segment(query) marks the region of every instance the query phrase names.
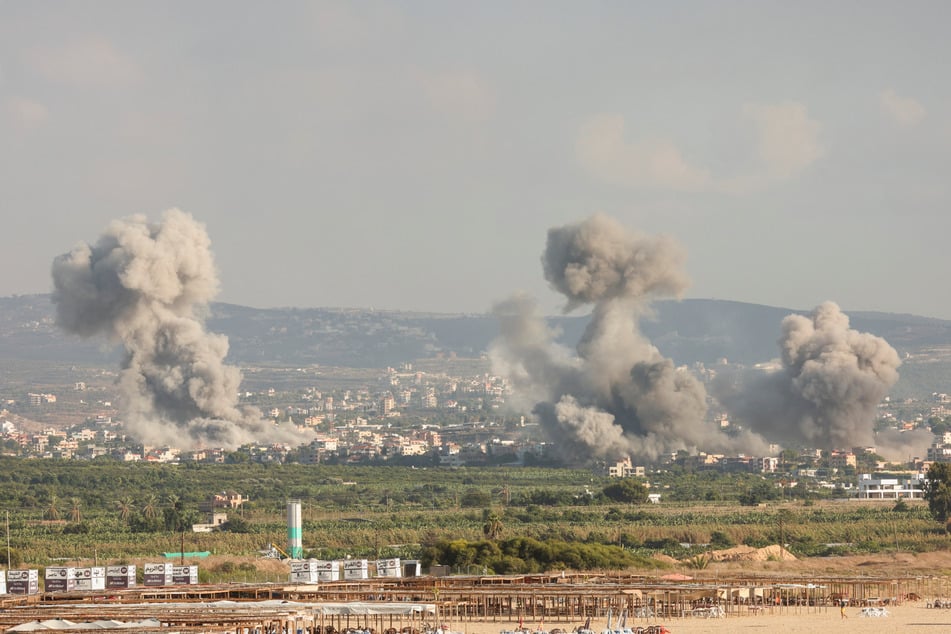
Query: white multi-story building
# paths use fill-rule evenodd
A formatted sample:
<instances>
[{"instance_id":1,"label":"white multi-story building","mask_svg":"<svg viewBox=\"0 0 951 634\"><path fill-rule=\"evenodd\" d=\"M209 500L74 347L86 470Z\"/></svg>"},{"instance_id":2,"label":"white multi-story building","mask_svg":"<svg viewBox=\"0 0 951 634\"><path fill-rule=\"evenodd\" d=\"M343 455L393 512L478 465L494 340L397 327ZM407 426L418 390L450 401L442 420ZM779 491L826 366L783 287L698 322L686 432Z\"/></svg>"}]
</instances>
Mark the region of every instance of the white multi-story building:
<instances>
[{"instance_id":1,"label":"white multi-story building","mask_svg":"<svg viewBox=\"0 0 951 634\"><path fill-rule=\"evenodd\" d=\"M883 474L860 474L858 482L858 499L924 499L924 484L925 476L922 472L905 476L894 476ZM881 477L872 477L877 475Z\"/></svg>"},{"instance_id":2,"label":"white multi-story building","mask_svg":"<svg viewBox=\"0 0 951 634\"><path fill-rule=\"evenodd\" d=\"M57 399L56 395L48 393L28 393L28 398L31 406L39 406L43 404L51 404L56 403Z\"/></svg>"},{"instance_id":3,"label":"white multi-story building","mask_svg":"<svg viewBox=\"0 0 951 634\"><path fill-rule=\"evenodd\" d=\"M407 456L418 456L425 455L429 450L428 444L422 440L411 440L404 443L399 447L398 452L400 455Z\"/></svg>"},{"instance_id":4,"label":"white multi-story building","mask_svg":"<svg viewBox=\"0 0 951 634\"><path fill-rule=\"evenodd\" d=\"M760 459L761 471L765 473L775 473L779 466L779 459L776 457L767 456Z\"/></svg>"},{"instance_id":5,"label":"white multi-story building","mask_svg":"<svg viewBox=\"0 0 951 634\"><path fill-rule=\"evenodd\" d=\"M608 466L608 473L609 477L625 478L628 477L645 477L645 468L642 466L634 466L631 461L630 457L624 457L614 464Z\"/></svg>"}]
</instances>

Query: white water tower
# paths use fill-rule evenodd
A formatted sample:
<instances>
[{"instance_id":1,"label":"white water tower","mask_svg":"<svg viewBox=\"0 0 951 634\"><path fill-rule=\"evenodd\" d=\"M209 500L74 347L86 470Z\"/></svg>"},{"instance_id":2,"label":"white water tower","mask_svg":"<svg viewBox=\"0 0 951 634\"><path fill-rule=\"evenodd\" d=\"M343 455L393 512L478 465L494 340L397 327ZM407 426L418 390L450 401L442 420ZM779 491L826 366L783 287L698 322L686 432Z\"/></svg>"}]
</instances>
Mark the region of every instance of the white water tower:
<instances>
[{"instance_id":1,"label":"white water tower","mask_svg":"<svg viewBox=\"0 0 951 634\"><path fill-rule=\"evenodd\" d=\"M287 552L290 558L296 560L302 559L303 555L302 542L302 533L301 504L300 500L289 500L287 506L287 526L288 534L287 543Z\"/></svg>"}]
</instances>

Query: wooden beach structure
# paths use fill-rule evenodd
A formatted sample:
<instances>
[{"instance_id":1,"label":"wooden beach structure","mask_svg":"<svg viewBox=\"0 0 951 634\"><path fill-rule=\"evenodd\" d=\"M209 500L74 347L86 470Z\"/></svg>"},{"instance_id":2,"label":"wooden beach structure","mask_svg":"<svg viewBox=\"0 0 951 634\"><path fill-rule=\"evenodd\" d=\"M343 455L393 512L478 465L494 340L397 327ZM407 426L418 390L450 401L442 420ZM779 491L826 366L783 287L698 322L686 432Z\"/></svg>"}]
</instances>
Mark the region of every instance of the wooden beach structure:
<instances>
[{"instance_id":1,"label":"wooden beach structure","mask_svg":"<svg viewBox=\"0 0 951 634\"><path fill-rule=\"evenodd\" d=\"M755 614L805 613L836 608L843 601L856 606L894 605L913 597L927 600L951 596L945 577L808 577L783 578L749 575L729 577L676 575L674 579L622 574L562 573L539 575L384 578L305 585L240 583L162 587L140 587L120 590L48 593L0 599L0 628L7 629L24 624L48 622L59 631L70 630L69 624L104 620L143 623L135 632L158 631L233 632L237 634L312 634L353 630L415 634L442 626L459 632L471 621L557 625L569 630L590 618L594 621L625 612L633 624L680 618L740 617Z\"/></svg>"}]
</instances>

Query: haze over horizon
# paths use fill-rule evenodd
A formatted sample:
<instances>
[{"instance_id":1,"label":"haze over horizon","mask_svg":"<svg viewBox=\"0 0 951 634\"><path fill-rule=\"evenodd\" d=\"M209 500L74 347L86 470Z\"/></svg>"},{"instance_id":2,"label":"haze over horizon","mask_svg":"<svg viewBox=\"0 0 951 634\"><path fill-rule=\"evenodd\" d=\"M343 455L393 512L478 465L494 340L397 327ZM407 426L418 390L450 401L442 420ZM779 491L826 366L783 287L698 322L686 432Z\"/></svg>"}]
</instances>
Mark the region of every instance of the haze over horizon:
<instances>
[{"instance_id":1,"label":"haze over horizon","mask_svg":"<svg viewBox=\"0 0 951 634\"><path fill-rule=\"evenodd\" d=\"M136 4L108 1L56 5L13 0L0 4L0 207L7 240L0 254L0 296L51 292L50 261L116 219L144 213L153 222L168 208L179 207L207 227L220 281L219 301L252 306L339 306L439 312L487 313L494 302L519 288L537 298L542 312L556 314L564 300L537 274L546 230L602 211L629 228L669 235L685 247L691 296L807 310L829 299L850 311L873 310L951 319L951 298L940 292L951 255L944 242L951 225L943 165L951 158L951 89L942 81L951 46L944 33L951 9L946 3L706 3L654 4L492 3L462 4L179 2Z\"/></svg>"}]
</instances>

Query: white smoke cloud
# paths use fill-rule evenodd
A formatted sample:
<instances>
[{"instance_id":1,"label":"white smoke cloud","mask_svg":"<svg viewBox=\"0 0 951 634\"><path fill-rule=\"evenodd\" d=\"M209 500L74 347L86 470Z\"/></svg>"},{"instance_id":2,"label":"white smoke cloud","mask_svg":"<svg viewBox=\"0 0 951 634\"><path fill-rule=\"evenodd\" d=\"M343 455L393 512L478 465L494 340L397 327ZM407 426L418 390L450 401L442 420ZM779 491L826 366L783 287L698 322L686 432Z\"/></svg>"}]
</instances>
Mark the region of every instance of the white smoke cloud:
<instances>
[{"instance_id":1,"label":"white smoke cloud","mask_svg":"<svg viewBox=\"0 0 951 634\"><path fill-rule=\"evenodd\" d=\"M66 331L84 337L103 336L124 346L125 357L118 381L125 423L129 434L148 444L167 444L178 447L219 446L230 448L249 442L269 440L299 443L305 439L291 429L279 428L264 420L258 410L238 405L239 369L223 363L229 349L226 336L205 332L203 318L209 302L218 292L218 280L205 227L183 212L173 208L165 213L160 223L150 225L142 215L112 222L94 245L80 243L70 252L56 257L52 267L57 324Z\"/></svg>"}]
</instances>

